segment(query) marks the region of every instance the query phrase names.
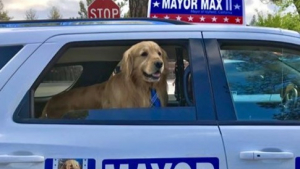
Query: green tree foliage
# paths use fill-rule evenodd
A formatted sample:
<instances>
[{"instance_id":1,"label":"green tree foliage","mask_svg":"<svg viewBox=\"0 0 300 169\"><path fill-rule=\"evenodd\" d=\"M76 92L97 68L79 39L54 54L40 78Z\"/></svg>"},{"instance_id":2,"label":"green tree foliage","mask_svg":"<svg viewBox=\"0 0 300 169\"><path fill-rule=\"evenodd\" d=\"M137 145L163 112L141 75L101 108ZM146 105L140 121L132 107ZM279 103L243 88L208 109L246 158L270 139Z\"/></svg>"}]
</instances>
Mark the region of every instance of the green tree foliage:
<instances>
[{"instance_id":1,"label":"green tree foliage","mask_svg":"<svg viewBox=\"0 0 300 169\"><path fill-rule=\"evenodd\" d=\"M281 6L285 8L290 7L288 6L293 5L296 9L299 16L300 14L300 0L269 0L272 2L276 4L277 5Z\"/></svg>"},{"instance_id":2,"label":"green tree foliage","mask_svg":"<svg viewBox=\"0 0 300 169\"><path fill-rule=\"evenodd\" d=\"M92 0L86 0L86 4L81 0L80 0L79 4L80 10L78 13L80 17L78 18L88 18L87 11L88 6L94 1Z\"/></svg>"},{"instance_id":3,"label":"green tree foliage","mask_svg":"<svg viewBox=\"0 0 300 169\"><path fill-rule=\"evenodd\" d=\"M51 19L61 19L63 17L60 12L58 8L56 6L52 6L49 13L48 18Z\"/></svg>"},{"instance_id":4,"label":"green tree foliage","mask_svg":"<svg viewBox=\"0 0 300 169\"><path fill-rule=\"evenodd\" d=\"M38 18L36 14L36 11L32 9L30 9L26 11L25 14L25 19L28 20L37 20Z\"/></svg>"},{"instance_id":5,"label":"green tree foliage","mask_svg":"<svg viewBox=\"0 0 300 169\"><path fill-rule=\"evenodd\" d=\"M116 2L118 0L114 0L117 4L120 8L121 14L123 12L124 8L128 3L128 0L124 0L120 2ZM125 15L126 15L126 14L125 13Z\"/></svg>"},{"instance_id":6,"label":"green tree foliage","mask_svg":"<svg viewBox=\"0 0 300 169\"><path fill-rule=\"evenodd\" d=\"M87 10L89 5L94 1L92 0L86 0L84 4L84 1L82 0L80 0L79 4L80 10L78 11L79 17L80 18L88 18L88 14ZM114 0L117 4L120 8L122 14L123 10L123 8L127 5L128 1L129 0L124 0L120 2L116 2L118 0Z\"/></svg>"},{"instance_id":7,"label":"green tree foliage","mask_svg":"<svg viewBox=\"0 0 300 169\"><path fill-rule=\"evenodd\" d=\"M251 19L250 25L258 26L271 27L287 29L291 30L300 31L300 15L296 12L289 12L287 13L283 11L286 9L286 4L282 4L279 4L279 10L275 11L274 14L270 14L270 13L265 14L261 11L256 10L257 16L253 16L252 21Z\"/></svg>"},{"instance_id":8,"label":"green tree foliage","mask_svg":"<svg viewBox=\"0 0 300 169\"><path fill-rule=\"evenodd\" d=\"M9 16L7 11L4 10L4 6L2 2L2 0L0 0L0 21L8 21L14 18L12 17Z\"/></svg>"}]
</instances>

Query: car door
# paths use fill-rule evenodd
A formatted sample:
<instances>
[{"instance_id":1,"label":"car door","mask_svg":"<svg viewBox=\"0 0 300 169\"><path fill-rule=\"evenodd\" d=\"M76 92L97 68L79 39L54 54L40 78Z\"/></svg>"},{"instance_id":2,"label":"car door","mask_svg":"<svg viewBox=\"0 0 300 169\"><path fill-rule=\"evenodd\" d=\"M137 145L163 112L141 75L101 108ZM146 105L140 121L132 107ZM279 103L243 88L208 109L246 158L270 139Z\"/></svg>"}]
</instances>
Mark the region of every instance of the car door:
<instances>
[{"instance_id":1,"label":"car door","mask_svg":"<svg viewBox=\"0 0 300 169\"><path fill-rule=\"evenodd\" d=\"M154 168L177 169L181 168L206 169L226 169L225 153L220 133L214 116L206 63L200 31L195 33L175 31L157 32L130 31L121 33L89 33L83 34L61 35L51 38L46 42L32 55L25 62L6 84L0 95L0 143L1 147L0 158L0 168L5 169L21 168L42 169L62 169L67 166L75 168L79 166L83 169L145 169ZM38 98L33 98L35 89L41 87L40 80L50 69L51 64L55 63L62 53L71 58L77 56L78 60L70 59L70 63L78 64L83 59L92 53L88 52L89 47L100 45L113 45L141 41L145 39L157 41L167 44L177 43L183 41L187 51L190 64L185 75L191 74L191 81L193 100L187 105L154 109L150 108L140 109L95 110L96 114L91 112L87 118L70 120L62 119L40 119L35 117L34 101ZM76 47L84 47L67 54L64 52L74 45ZM94 57L103 56L105 52L98 52ZM98 71L92 70L86 73L93 74ZM47 99L45 92L41 99ZM86 55L75 55L82 52ZM79 51L86 48L86 52ZM47 92L54 90L47 88Z\"/></svg>"},{"instance_id":2,"label":"car door","mask_svg":"<svg viewBox=\"0 0 300 169\"><path fill-rule=\"evenodd\" d=\"M299 159L300 153L300 149L299 145L300 139L299 106L299 87L300 73L299 69L300 49L300 43L299 34L293 32L288 36L272 30L262 30L259 32L254 29L247 32L238 31L234 33L214 32L215 33L204 32L205 43L211 75L216 107L220 124L220 129L224 142L228 164L228 168L233 169L280 169L284 168L297 169L300 167Z\"/></svg>"}]
</instances>

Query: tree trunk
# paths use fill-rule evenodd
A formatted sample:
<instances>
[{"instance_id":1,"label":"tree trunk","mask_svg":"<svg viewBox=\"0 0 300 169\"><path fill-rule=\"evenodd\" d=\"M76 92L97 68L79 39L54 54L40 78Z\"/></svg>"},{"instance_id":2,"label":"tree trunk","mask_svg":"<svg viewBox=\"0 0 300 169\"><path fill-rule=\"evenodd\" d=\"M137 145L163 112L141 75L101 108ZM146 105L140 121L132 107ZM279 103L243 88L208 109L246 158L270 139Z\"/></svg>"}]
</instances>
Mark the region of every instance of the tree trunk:
<instances>
[{"instance_id":1,"label":"tree trunk","mask_svg":"<svg viewBox=\"0 0 300 169\"><path fill-rule=\"evenodd\" d=\"M129 16L132 17L147 17L148 5L148 0L129 0Z\"/></svg>"}]
</instances>

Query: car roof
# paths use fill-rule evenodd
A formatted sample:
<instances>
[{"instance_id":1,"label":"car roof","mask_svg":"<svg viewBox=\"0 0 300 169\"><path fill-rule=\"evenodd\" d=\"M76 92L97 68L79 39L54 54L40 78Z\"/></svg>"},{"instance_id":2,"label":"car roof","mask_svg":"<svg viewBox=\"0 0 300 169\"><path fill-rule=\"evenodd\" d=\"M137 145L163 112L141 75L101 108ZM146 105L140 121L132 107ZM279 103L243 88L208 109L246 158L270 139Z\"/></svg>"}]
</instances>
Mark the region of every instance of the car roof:
<instances>
[{"instance_id":1,"label":"car roof","mask_svg":"<svg viewBox=\"0 0 300 169\"><path fill-rule=\"evenodd\" d=\"M276 34L296 37L300 38L300 34L295 31L286 30L278 28L260 27L253 26L239 25L194 24L172 20L145 18L124 18L120 19L76 19L54 20L17 21L0 22L0 45L7 44L40 43L54 36L71 34L92 33L125 32L143 32L164 31L168 32L173 31L184 31L188 32L205 31L211 31L216 32L220 31L224 32L240 32L253 33Z\"/></svg>"}]
</instances>

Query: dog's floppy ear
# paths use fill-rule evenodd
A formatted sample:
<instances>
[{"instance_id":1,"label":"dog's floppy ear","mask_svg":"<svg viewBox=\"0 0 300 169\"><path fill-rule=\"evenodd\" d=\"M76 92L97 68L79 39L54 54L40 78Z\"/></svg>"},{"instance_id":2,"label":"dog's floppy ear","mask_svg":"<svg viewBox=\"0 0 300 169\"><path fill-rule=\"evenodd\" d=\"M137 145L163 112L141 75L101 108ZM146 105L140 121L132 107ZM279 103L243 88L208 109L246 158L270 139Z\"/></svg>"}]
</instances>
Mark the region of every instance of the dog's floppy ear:
<instances>
[{"instance_id":1,"label":"dog's floppy ear","mask_svg":"<svg viewBox=\"0 0 300 169\"><path fill-rule=\"evenodd\" d=\"M162 52L162 57L167 60L168 58L168 56L166 52L163 48L160 48Z\"/></svg>"},{"instance_id":2,"label":"dog's floppy ear","mask_svg":"<svg viewBox=\"0 0 300 169\"><path fill-rule=\"evenodd\" d=\"M133 59L131 53L131 49L127 49L129 50L125 51L122 59L121 68L121 72L122 72L129 78L131 76L133 69Z\"/></svg>"}]
</instances>

